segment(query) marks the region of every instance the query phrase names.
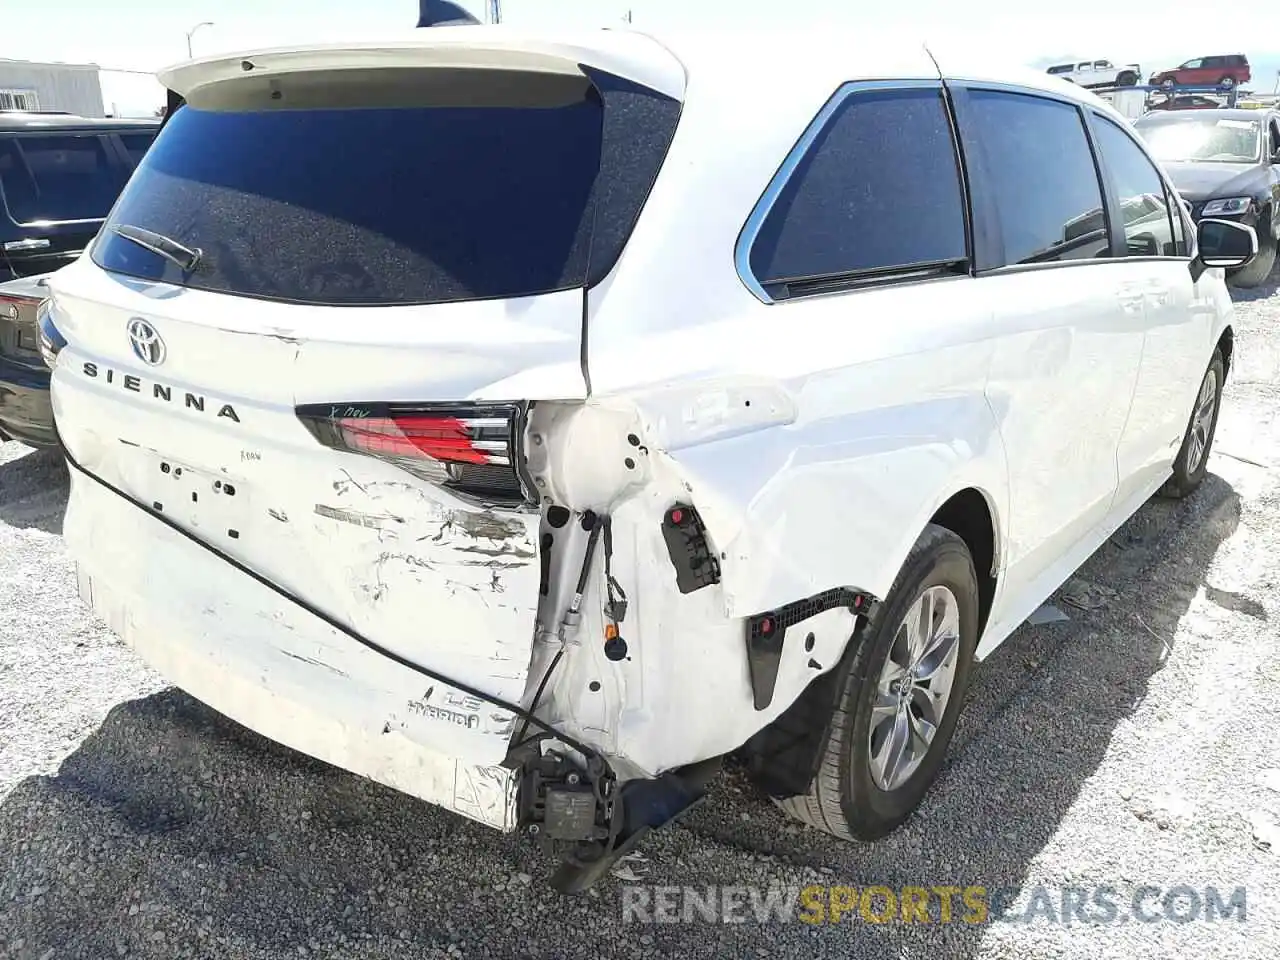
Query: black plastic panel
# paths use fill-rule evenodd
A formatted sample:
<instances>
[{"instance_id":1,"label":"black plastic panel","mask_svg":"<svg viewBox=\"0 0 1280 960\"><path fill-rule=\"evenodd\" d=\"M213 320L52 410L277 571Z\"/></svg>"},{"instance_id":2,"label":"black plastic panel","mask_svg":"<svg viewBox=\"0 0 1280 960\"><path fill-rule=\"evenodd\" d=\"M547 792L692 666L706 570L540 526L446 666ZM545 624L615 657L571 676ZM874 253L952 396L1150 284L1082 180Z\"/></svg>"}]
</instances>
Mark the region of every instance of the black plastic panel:
<instances>
[{"instance_id":1,"label":"black plastic panel","mask_svg":"<svg viewBox=\"0 0 1280 960\"><path fill-rule=\"evenodd\" d=\"M696 509L692 505L676 504L668 510L663 523L662 532L676 576L678 588L683 595L719 582L721 573L718 559L711 550L706 537L705 527Z\"/></svg>"},{"instance_id":2,"label":"black plastic panel","mask_svg":"<svg viewBox=\"0 0 1280 960\"><path fill-rule=\"evenodd\" d=\"M787 629L831 609L846 608L861 616L869 616L875 599L865 592L847 588L834 588L811 597L750 618L746 624L748 662L755 708L759 711L767 708L772 701L778 671L782 655Z\"/></svg>"}]
</instances>

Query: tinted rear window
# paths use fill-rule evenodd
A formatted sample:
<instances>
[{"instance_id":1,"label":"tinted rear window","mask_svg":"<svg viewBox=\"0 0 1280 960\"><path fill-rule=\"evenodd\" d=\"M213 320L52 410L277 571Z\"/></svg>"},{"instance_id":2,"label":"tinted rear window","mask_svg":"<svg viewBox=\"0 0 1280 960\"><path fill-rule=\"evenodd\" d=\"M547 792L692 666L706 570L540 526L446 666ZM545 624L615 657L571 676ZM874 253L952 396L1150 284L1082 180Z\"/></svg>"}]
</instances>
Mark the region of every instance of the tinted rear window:
<instances>
[{"instance_id":1,"label":"tinted rear window","mask_svg":"<svg viewBox=\"0 0 1280 960\"><path fill-rule=\"evenodd\" d=\"M280 107L235 93L214 104L190 103L176 111L139 166L92 255L106 269L213 291L293 302L337 305L429 303L535 295L582 285L593 270L591 237L597 209L615 226L638 212L637 191L643 200L656 172L609 163L611 179L627 179L630 186L603 198L598 188L607 101L586 77L482 71L420 71L411 75L372 71L363 78L350 74L339 84L285 78ZM202 251L203 257L192 274L110 232L113 223L140 226Z\"/></svg>"},{"instance_id":2,"label":"tinted rear window","mask_svg":"<svg viewBox=\"0 0 1280 960\"><path fill-rule=\"evenodd\" d=\"M122 185L120 171L110 163L102 138L96 135L53 134L47 135L0 136L0 190L10 218L17 223L100 219L106 216Z\"/></svg>"},{"instance_id":3,"label":"tinted rear window","mask_svg":"<svg viewBox=\"0 0 1280 960\"><path fill-rule=\"evenodd\" d=\"M120 139L132 164L136 167L148 150L155 137L154 133L125 133L120 135Z\"/></svg>"},{"instance_id":4,"label":"tinted rear window","mask_svg":"<svg viewBox=\"0 0 1280 960\"><path fill-rule=\"evenodd\" d=\"M786 182L760 229L750 253L750 267L761 284L785 287L795 282L855 274L902 270L966 260L965 216L957 156L940 88L908 88L857 92L843 99ZM785 289L768 289L773 297L795 293Z\"/></svg>"}]
</instances>

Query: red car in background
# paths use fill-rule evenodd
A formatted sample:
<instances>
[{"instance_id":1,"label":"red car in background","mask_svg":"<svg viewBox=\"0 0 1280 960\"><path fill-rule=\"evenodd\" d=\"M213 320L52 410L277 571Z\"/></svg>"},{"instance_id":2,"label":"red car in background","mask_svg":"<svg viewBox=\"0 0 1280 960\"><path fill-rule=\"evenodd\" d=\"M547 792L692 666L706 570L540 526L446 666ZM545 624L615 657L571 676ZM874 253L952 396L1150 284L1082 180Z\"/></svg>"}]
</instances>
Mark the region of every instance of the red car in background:
<instances>
[{"instance_id":1,"label":"red car in background","mask_svg":"<svg viewBox=\"0 0 1280 960\"><path fill-rule=\"evenodd\" d=\"M1170 87L1177 85L1216 85L1227 89L1251 80L1250 66L1247 57L1241 54L1202 57L1189 60L1173 69L1153 74L1150 80L1151 85Z\"/></svg>"}]
</instances>

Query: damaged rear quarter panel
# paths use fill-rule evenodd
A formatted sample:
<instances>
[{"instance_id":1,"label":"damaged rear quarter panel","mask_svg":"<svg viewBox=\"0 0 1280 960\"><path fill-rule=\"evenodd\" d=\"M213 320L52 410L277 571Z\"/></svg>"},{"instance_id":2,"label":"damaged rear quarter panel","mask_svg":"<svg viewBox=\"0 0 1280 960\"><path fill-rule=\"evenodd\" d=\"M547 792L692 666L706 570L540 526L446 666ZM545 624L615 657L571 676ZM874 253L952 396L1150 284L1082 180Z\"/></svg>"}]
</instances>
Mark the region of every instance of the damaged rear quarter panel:
<instances>
[{"instance_id":1,"label":"damaged rear quarter panel","mask_svg":"<svg viewBox=\"0 0 1280 960\"><path fill-rule=\"evenodd\" d=\"M831 611L788 631L773 702L763 712L754 710L746 663L745 618L840 586L885 597L913 543L939 507L959 490L975 488L987 499L998 524L1007 511L1007 471L996 422L984 393L993 350L987 338L991 313L974 283L943 281L914 288L912 313L903 316L896 292L881 288L769 307L745 296L731 271L697 275L697 293L675 284L637 307L622 271L592 294L590 408L616 419L616 432L634 431L646 453L648 476L629 485L612 505L616 541L635 553L616 565L636 580L630 661L595 666L618 677L618 750L637 760L678 752L685 762L738 746L792 702L814 677L835 667L853 630L853 616L846 611ZM662 513L680 498L696 505L721 564L721 583L681 596L659 535ZM672 329L683 299L708 307L706 316ZM637 310L655 313L650 333ZM731 247L741 220L723 237ZM681 747L665 747L669 737L680 737Z\"/></svg>"}]
</instances>

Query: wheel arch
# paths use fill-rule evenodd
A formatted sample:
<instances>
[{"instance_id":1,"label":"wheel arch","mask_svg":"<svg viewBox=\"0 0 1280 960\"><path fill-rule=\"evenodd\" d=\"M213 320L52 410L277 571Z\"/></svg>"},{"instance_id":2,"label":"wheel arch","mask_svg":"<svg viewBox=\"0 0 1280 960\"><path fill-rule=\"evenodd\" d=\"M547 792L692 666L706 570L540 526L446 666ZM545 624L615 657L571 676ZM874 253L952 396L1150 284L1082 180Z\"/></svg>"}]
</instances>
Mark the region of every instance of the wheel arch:
<instances>
[{"instance_id":1,"label":"wheel arch","mask_svg":"<svg viewBox=\"0 0 1280 960\"><path fill-rule=\"evenodd\" d=\"M1229 377L1231 372L1232 361L1234 346L1234 335L1232 326L1228 324L1223 330L1219 337L1216 346L1221 353L1223 358L1224 372L1224 377Z\"/></svg>"},{"instance_id":2,"label":"wheel arch","mask_svg":"<svg viewBox=\"0 0 1280 960\"><path fill-rule=\"evenodd\" d=\"M969 550L978 579L980 607L979 612L979 635L984 628L993 605L998 584L1002 553L1002 547L996 511L988 494L975 487L965 487L951 496L936 509L929 522L946 528L963 540Z\"/></svg>"},{"instance_id":3,"label":"wheel arch","mask_svg":"<svg viewBox=\"0 0 1280 960\"><path fill-rule=\"evenodd\" d=\"M834 706L852 665L853 652L866 622L862 619L844 650L839 665L814 679L787 709L747 741L737 752L746 765L754 781L769 795L778 799L806 794L819 768L823 747L829 735ZM921 514L925 518L915 526L900 555L894 558L899 572L917 540L930 524L945 527L965 542L973 559L979 585L979 641L994 603L1004 552L1000 521L1001 513L994 493L984 486L956 481Z\"/></svg>"}]
</instances>

